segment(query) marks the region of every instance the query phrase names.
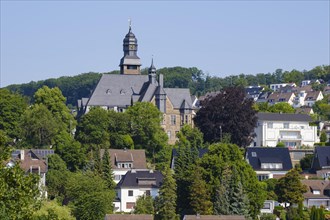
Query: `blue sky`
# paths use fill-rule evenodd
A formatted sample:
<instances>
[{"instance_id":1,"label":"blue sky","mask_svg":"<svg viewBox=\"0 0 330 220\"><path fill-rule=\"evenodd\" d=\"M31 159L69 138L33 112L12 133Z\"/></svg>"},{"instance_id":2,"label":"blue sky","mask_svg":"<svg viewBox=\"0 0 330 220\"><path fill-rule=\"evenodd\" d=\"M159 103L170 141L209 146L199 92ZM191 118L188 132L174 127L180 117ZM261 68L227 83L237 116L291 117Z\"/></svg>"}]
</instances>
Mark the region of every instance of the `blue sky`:
<instances>
[{"instance_id":1,"label":"blue sky","mask_svg":"<svg viewBox=\"0 0 330 220\"><path fill-rule=\"evenodd\" d=\"M17 84L65 76L72 76L87 72L106 72L119 69L119 61L123 54L122 41L128 30L128 18L132 18L132 29L138 39L139 49L138 53L144 68L150 65L152 54L156 68L179 66L199 68L207 74L220 77L242 73L251 74L273 72L278 68L289 70L295 69L299 70L310 69L318 65L329 65L330 55L329 1L172 1L153 2L149 1L1 1L1 87L11 84Z\"/></svg>"}]
</instances>

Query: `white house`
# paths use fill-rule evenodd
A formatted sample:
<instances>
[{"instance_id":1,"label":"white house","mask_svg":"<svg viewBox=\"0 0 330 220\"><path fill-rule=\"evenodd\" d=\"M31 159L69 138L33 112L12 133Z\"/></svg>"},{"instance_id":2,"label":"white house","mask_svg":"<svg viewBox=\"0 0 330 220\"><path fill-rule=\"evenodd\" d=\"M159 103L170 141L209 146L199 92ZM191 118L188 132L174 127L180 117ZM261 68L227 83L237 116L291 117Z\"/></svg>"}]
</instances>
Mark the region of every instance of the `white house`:
<instances>
[{"instance_id":1,"label":"white house","mask_svg":"<svg viewBox=\"0 0 330 220\"><path fill-rule=\"evenodd\" d=\"M145 171L137 170L132 169L126 173L126 174L117 185L116 189L116 193L117 199L114 203L115 207L115 212L130 212L134 210L134 207L139 196L148 195L154 198L158 195L158 192L163 180L163 176L160 171L146 170Z\"/></svg>"},{"instance_id":2,"label":"white house","mask_svg":"<svg viewBox=\"0 0 330 220\"><path fill-rule=\"evenodd\" d=\"M310 106L310 107L314 105L316 101L322 100L324 97L321 91L312 91L308 92L305 98L304 103L305 106Z\"/></svg>"},{"instance_id":3,"label":"white house","mask_svg":"<svg viewBox=\"0 0 330 220\"><path fill-rule=\"evenodd\" d=\"M276 84L270 84L270 89L272 89L274 91L278 91L279 89L288 85L292 87L296 87L296 84L294 83L280 83Z\"/></svg>"},{"instance_id":4,"label":"white house","mask_svg":"<svg viewBox=\"0 0 330 220\"><path fill-rule=\"evenodd\" d=\"M128 171L133 169L138 170L146 170L147 168L146 158L145 154L145 150L139 150L119 149L109 149L109 153L112 167L114 176L114 182L117 184L125 175ZM100 153L102 158L104 153L104 149L102 149Z\"/></svg>"},{"instance_id":5,"label":"white house","mask_svg":"<svg viewBox=\"0 0 330 220\"><path fill-rule=\"evenodd\" d=\"M299 148L304 145L312 147L314 143L319 141L317 134L317 126L310 126L309 124L312 120L310 116L305 114L296 114L274 113L257 113L258 121L257 126L255 129L256 136L251 146L257 147L264 146L275 147L279 142L283 142L286 147L293 148Z\"/></svg>"}]
</instances>

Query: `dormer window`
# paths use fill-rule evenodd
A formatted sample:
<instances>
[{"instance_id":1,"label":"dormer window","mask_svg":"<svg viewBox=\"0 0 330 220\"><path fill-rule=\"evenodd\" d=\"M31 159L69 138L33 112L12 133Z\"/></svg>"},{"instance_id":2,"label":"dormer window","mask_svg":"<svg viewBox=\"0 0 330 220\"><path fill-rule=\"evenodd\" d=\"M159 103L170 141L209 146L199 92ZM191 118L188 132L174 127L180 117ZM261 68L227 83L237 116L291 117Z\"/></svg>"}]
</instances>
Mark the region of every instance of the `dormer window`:
<instances>
[{"instance_id":1,"label":"dormer window","mask_svg":"<svg viewBox=\"0 0 330 220\"><path fill-rule=\"evenodd\" d=\"M285 98L281 98L280 97L279 102L285 102L287 100Z\"/></svg>"},{"instance_id":2,"label":"dormer window","mask_svg":"<svg viewBox=\"0 0 330 220\"><path fill-rule=\"evenodd\" d=\"M320 195L321 194L320 190L313 190L313 194L316 195Z\"/></svg>"},{"instance_id":3,"label":"dormer window","mask_svg":"<svg viewBox=\"0 0 330 220\"><path fill-rule=\"evenodd\" d=\"M273 169L278 170L283 169L283 167L282 163L261 163L261 169L268 169L275 170Z\"/></svg>"}]
</instances>

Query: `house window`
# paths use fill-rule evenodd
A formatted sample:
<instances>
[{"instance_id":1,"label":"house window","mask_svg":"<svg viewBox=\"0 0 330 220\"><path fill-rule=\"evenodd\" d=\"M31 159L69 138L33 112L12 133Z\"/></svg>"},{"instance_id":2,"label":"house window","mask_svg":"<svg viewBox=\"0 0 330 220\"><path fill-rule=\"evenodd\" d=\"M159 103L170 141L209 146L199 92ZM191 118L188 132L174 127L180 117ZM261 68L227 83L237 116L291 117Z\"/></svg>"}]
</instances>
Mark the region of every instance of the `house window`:
<instances>
[{"instance_id":1,"label":"house window","mask_svg":"<svg viewBox=\"0 0 330 220\"><path fill-rule=\"evenodd\" d=\"M320 195L320 190L313 190L313 194L318 195Z\"/></svg>"},{"instance_id":2,"label":"house window","mask_svg":"<svg viewBox=\"0 0 330 220\"><path fill-rule=\"evenodd\" d=\"M255 152L251 152L252 157L257 157L257 153Z\"/></svg>"},{"instance_id":3,"label":"house window","mask_svg":"<svg viewBox=\"0 0 330 220\"><path fill-rule=\"evenodd\" d=\"M171 139L171 131L167 131L168 138Z\"/></svg>"},{"instance_id":4,"label":"house window","mask_svg":"<svg viewBox=\"0 0 330 220\"><path fill-rule=\"evenodd\" d=\"M126 209L133 209L135 205L135 203L133 202L126 202Z\"/></svg>"},{"instance_id":5,"label":"house window","mask_svg":"<svg viewBox=\"0 0 330 220\"><path fill-rule=\"evenodd\" d=\"M146 196L150 196L151 194L150 190L146 190L145 194Z\"/></svg>"},{"instance_id":6,"label":"house window","mask_svg":"<svg viewBox=\"0 0 330 220\"><path fill-rule=\"evenodd\" d=\"M287 129L289 128L289 123L283 123L283 127Z\"/></svg>"},{"instance_id":7,"label":"house window","mask_svg":"<svg viewBox=\"0 0 330 220\"><path fill-rule=\"evenodd\" d=\"M280 97L279 102L285 102L285 98L281 98Z\"/></svg>"},{"instance_id":8,"label":"house window","mask_svg":"<svg viewBox=\"0 0 330 220\"><path fill-rule=\"evenodd\" d=\"M176 125L176 115L171 115L171 125Z\"/></svg>"},{"instance_id":9,"label":"house window","mask_svg":"<svg viewBox=\"0 0 330 220\"><path fill-rule=\"evenodd\" d=\"M267 124L267 128L273 128L273 123L272 122L268 122Z\"/></svg>"},{"instance_id":10,"label":"house window","mask_svg":"<svg viewBox=\"0 0 330 220\"><path fill-rule=\"evenodd\" d=\"M133 195L133 190L129 190L128 192L128 196L132 197Z\"/></svg>"},{"instance_id":11,"label":"house window","mask_svg":"<svg viewBox=\"0 0 330 220\"><path fill-rule=\"evenodd\" d=\"M188 121L188 115L185 115L185 122L187 125Z\"/></svg>"},{"instance_id":12,"label":"house window","mask_svg":"<svg viewBox=\"0 0 330 220\"><path fill-rule=\"evenodd\" d=\"M278 170L283 168L283 167L282 163L261 163L261 169L270 169L274 170L272 169Z\"/></svg>"},{"instance_id":13,"label":"house window","mask_svg":"<svg viewBox=\"0 0 330 220\"><path fill-rule=\"evenodd\" d=\"M269 179L269 176L264 174L265 175L257 175L259 181L263 181L264 180Z\"/></svg>"},{"instance_id":14,"label":"house window","mask_svg":"<svg viewBox=\"0 0 330 220\"><path fill-rule=\"evenodd\" d=\"M263 209L270 209L271 208L271 204L269 202L265 202L263 206Z\"/></svg>"}]
</instances>

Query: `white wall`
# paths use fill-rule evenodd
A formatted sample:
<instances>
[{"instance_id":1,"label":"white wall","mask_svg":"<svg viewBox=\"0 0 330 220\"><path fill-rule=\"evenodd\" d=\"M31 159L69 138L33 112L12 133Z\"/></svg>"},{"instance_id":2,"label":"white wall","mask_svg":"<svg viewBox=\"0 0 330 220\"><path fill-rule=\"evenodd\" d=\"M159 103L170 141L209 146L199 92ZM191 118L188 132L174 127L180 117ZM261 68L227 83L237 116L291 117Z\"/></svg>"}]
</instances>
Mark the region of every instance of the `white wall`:
<instances>
[{"instance_id":1,"label":"white wall","mask_svg":"<svg viewBox=\"0 0 330 220\"><path fill-rule=\"evenodd\" d=\"M150 190L150 194L154 199L158 194L159 189L157 188L122 188L117 190L118 192L118 196L120 199L120 210L117 211L128 212L130 212L134 209L127 209L126 207L126 203L129 202L133 202L135 203L139 196L141 196L145 194L147 190ZM129 190L133 190L133 196L128 196L129 194Z\"/></svg>"},{"instance_id":2,"label":"white wall","mask_svg":"<svg viewBox=\"0 0 330 220\"><path fill-rule=\"evenodd\" d=\"M255 129L256 136L254 140L256 143L256 147L265 146L275 147L279 141L286 142L297 142L299 147L303 145L309 146L313 146L315 142L318 142L317 131L317 126L309 126L308 122L281 121L280 121L258 121L258 125ZM273 127L271 128L268 127L268 123L273 123ZM284 123L289 123L289 127L287 128L284 127ZM251 146L254 146L254 143L252 143Z\"/></svg>"}]
</instances>

